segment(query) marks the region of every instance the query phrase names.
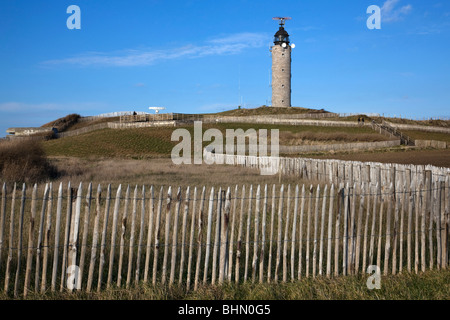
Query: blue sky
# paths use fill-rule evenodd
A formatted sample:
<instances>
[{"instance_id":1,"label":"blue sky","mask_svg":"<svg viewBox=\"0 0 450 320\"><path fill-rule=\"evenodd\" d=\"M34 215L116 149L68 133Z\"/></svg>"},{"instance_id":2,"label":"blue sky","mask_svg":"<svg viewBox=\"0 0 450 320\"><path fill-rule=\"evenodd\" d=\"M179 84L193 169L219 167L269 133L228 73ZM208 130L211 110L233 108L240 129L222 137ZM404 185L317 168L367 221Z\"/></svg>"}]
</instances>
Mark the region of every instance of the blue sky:
<instances>
[{"instance_id":1,"label":"blue sky","mask_svg":"<svg viewBox=\"0 0 450 320\"><path fill-rule=\"evenodd\" d=\"M215 112L236 108L239 103L248 108L271 103L270 77L271 59L269 49L274 34L278 27L272 16L289 16L293 19L285 24L295 46L292 56L292 104L299 107L322 108L336 113L361 112L412 117L427 117L450 116L450 2L446 0L348 0L344 1L326 0L305 1L231 0L152 1L96 0L1 0L0 6L0 137L8 127L37 126L70 113L78 113L84 116L117 111L148 111L148 106L163 106L170 112L196 113ZM369 30L365 24L369 16L366 11L371 4L382 7L382 30ZM81 10L81 30L68 30L66 22L70 15L66 11L69 5L78 5Z\"/></svg>"}]
</instances>

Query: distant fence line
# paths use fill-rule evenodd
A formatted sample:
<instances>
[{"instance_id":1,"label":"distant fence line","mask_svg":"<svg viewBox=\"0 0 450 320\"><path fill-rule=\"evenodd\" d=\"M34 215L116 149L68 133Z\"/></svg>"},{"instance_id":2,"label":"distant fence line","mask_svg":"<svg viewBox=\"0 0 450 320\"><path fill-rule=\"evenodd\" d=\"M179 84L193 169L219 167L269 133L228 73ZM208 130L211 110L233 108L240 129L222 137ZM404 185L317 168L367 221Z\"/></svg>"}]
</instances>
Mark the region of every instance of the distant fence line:
<instances>
[{"instance_id":1,"label":"distant fence line","mask_svg":"<svg viewBox=\"0 0 450 320\"><path fill-rule=\"evenodd\" d=\"M115 286L128 288L140 282L150 282L154 285L181 285L187 290L197 290L199 285L248 282L274 283L298 280L306 277L335 276L365 273L368 265L377 265L385 275L404 271L413 272L449 268L449 179L434 182L430 186L414 179L408 187L406 182L394 189L393 183L382 193L376 187L363 183L316 186L236 186L217 189L191 188L181 189L145 187L112 188L109 184L105 194L99 184L96 191L81 184L76 188L60 184L56 197L51 184L47 184L44 190L36 185L31 190L15 185L12 191L3 184L0 223L0 290L15 296L58 291L98 291Z\"/></svg>"},{"instance_id":2,"label":"distant fence line","mask_svg":"<svg viewBox=\"0 0 450 320\"><path fill-rule=\"evenodd\" d=\"M302 178L328 183L333 183L337 185L341 183L352 183L356 181L360 183L370 183L372 186L377 184L380 189L388 186L392 182L395 190L398 183L402 184L405 180L409 186L413 180L419 181L425 183L429 186L434 181L444 181L450 177L450 168L446 168L429 165L410 165L389 163L367 162L351 161L328 159L297 158L289 157L263 157L239 155L216 154L211 152L206 147L203 153L204 162L209 163L224 164L233 165L257 169L261 171L274 169L282 174L296 175Z\"/></svg>"},{"instance_id":3,"label":"distant fence line","mask_svg":"<svg viewBox=\"0 0 450 320\"><path fill-rule=\"evenodd\" d=\"M449 144L445 141L427 140L421 140L417 139L416 141L415 139L415 146L422 148L430 148L445 149L449 147Z\"/></svg>"},{"instance_id":4,"label":"distant fence line","mask_svg":"<svg viewBox=\"0 0 450 320\"><path fill-rule=\"evenodd\" d=\"M303 153L310 152L329 151L358 150L363 150L381 148L385 148L399 146L402 142L399 140L393 140L391 141L369 142L343 143L339 144L310 145L286 146L280 146L279 152L286 154L292 153Z\"/></svg>"},{"instance_id":5,"label":"distant fence line","mask_svg":"<svg viewBox=\"0 0 450 320\"><path fill-rule=\"evenodd\" d=\"M413 131L417 130L420 131L432 132L445 133L449 133L450 135L450 128L441 127L433 126L418 125L404 124L400 124L386 121L389 125L397 129L404 130L409 130Z\"/></svg>"}]
</instances>

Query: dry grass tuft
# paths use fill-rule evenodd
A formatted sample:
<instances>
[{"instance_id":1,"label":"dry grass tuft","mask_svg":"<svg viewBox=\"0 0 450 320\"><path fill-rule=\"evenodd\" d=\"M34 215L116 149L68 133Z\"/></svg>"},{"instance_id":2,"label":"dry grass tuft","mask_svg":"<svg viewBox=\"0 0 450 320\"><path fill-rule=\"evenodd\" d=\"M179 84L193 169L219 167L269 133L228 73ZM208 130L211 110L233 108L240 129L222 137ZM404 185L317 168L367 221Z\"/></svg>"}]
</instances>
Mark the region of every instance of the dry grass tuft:
<instances>
[{"instance_id":1,"label":"dry grass tuft","mask_svg":"<svg viewBox=\"0 0 450 320\"><path fill-rule=\"evenodd\" d=\"M0 180L7 182L23 182L32 183L44 181L50 178L56 177L57 171L48 161L39 141L22 139L15 141L5 141L0 143Z\"/></svg>"}]
</instances>

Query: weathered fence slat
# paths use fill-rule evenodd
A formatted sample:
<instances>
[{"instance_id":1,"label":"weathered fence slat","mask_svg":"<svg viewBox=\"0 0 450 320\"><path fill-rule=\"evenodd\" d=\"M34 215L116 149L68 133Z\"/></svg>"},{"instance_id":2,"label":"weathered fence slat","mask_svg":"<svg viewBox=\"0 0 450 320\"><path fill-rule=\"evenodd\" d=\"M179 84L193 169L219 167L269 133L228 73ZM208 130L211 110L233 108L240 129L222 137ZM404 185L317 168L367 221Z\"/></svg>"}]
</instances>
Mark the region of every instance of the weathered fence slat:
<instances>
[{"instance_id":1,"label":"weathered fence slat","mask_svg":"<svg viewBox=\"0 0 450 320\"><path fill-rule=\"evenodd\" d=\"M111 243L109 262L109 267L106 287L109 288L112 282L113 269L115 256L116 241L117 233L117 228L119 212L121 196L121 190L122 186L120 184L119 186L116 195L115 201L115 205L114 209L111 236Z\"/></svg>"},{"instance_id":2,"label":"weathered fence slat","mask_svg":"<svg viewBox=\"0 0 450 320\"><path fill-rule=\"evenodd\" d=\"M266 236L266 227L267 209L268 191L268 187L266 183L264 190L264 194L263 211L261 227L261 246L260 259L259 280L260 283L263 283L264 279L264 264L265 258Z\"/></svg>"},{"instance_id":3,"label":"weathered fence slat","mask_svg":"<svg viewBox=\"0 0 450 320\"><path fill-rule=\"evenodd\" d=\"M130 187L128 184L125 195L124 208L122 216L122 221L120 233L119 256L117 276L117 286L119 287L121 286L123 269L123 257L125 249L125 236L127 228L128 218L128 211L130 196Z\"/></svg>"},{"instance_id":4,"label":"weathered fence slat","mask_svg":"<svg viewBox=\"0 0 450 320\"><path fill-rule=\"evenodd\" d=\"M291 238L292 242L291 249L291 258L290 262L291 268L291 281L293 282L295 278L295 252L297 240L297 227L298 209L299 191L299 187L300 186L296 185L295 193L294 206L293 216L292 233ZM265 219L265 217L262 218Z\"/></svg>"},{"instance_id":5,"label":"weathered fence slat","mask_svg":"<svg viewBox=\"0 0 450 320\"><path fill-rule=\"evenodd\" d=\"M91 292L92 285L93 281L93 276L95 267L96 259L97 247L99 236L99 230L101 210L101 194L102 192L100 183L97 188L96 203L96 208L94 222L93 237L92 241L91 254L87 286L86 291Z\"/></svg>"},{"instance_id":6,"label":"weathered fence slat","mask_svg":"<svg viewBox=\"0 0 450 320\"><path fill-rule=\"evenodd\" d=\"M44 252L43 257L42 277L41 284L41 293L44 293L46 291L47 277L48 255L50 244L51 219L52 210L53 202L53 192L52 183L50 183L48 200L47 209L46 222L45 229L43 233Z\"/></svg>"},{"instance_id":7,"label":"weathered fence slat","mask_svg":"<svg viewBox=\"0 0 450 320\"><path fill-rule=\"evenodd\" d=\"M163 198L163 187L161 187L159 195L158 207L156 216L155 225L155 231L154 238L155 236L154 247L155 245L154 252L153 268L152 273L152 284L155 285L157 280L157 271L158 259L160 243L160 228L162 212Z\"/></svg>"},{"instance_id":8,"label":"weathered fence slat","mask_svg":"<svg viewBox=\"0 0 450 320\"><path fill-rule=\"evenodd\" d=\"M103 222L102 235L100 250L99 266L98 277L97 289L98 293L101 290L103 274L103 270L106 259L105 260L106 240L108 223L111 199L111 184L109 184L107 188L106 202Z\"/></svg>"},{"instance_id":9,"label":"weathered fence slat","mask_svg":"<svg viewBox=\"0 0 450 320\"><path fill-rule=\"evenodd\" d=\"M26 186L23 182L21 203L19 221L19 231L17 255L17 262L15 278L14 289L14 297L16 298L18 297L19 283L19 279L21 271L22 250L23 236L23 226L24 216L26 197Z\"/></svg>"},{"instance_id":10,"label":"weathered fence slat","mask_svg":"<svg viewBox=\"0 0 450 320\"><path fill-rule=\"evenodd\" d=\"M254 248L253 252L252 269L252 282L254 283L256 279L257 263L258 252L259 234L259 224L260 210L260 206L261 194L260 185L258 185L256 196L255 214L254 229Z\"/></svg>"},{"instance_id":11,"label":"weathered fence slat","mask_svg":"<svg viewBox=\"0 0 450 320\"><path fill-rule=\"evenodd\" d=\"M198 224L197 245L197 252L196 267L194 283L194 291L198 290L198 285L200 272L200 268L202 251L202 245L203 235L204 207L206 187L203 187L200 206L198 212Z\"/></svg>"},{"instance_id":12,"label":"weathered fence slat","mask_svg":"<svg viewBox=\"0 0 450 320\"><path fill-rule=\"evenodd\" d=\"M305 261L306 265L306 277L309 277L310 265L310 250L311 244L310 246L311 238L311 219L312 215L313 199L313 185L311 185L310 188L309 193L310 191L308 206L307 220L307 224L306 245L306 257Z\"/></svg>"},{"instance_id":13,"label":"weathered fence slat","mask_svg":"<svg viewBox=\"0 0 450 320\"><path fill-rule=\"evenodd\" d=\"M195 187L194 190L193 199L193 203L191 211L191 225L189 241L188 266L187 264L186 290L189 291L190 289L191 278L192 268L192 261L194 246L195 225L196 221L197 198L197 187ZM182 281L182 273L180 270L180 285ZM191 197L189 196L191 195L187 194L187 198ZM199 245L197 250L201 250ZM189 202L186 204L189 205Z\"/></svg>"},{"instance_id":14,"label":"weathered fence slat","mask_svg":"<svg viewBox=\"0 0 450 320\"><path fill-rule=\"evenodd\" d=\"M182 282L184 270L185 260L185 250L186 242L187 222L187 218L189 213L190 193L190 187L187 187L186 192L186 196L184 200L184 208L182 224L182 228L181 247L181 257L180 261L179 278L179 284L183 283Z\"/></svg>"},{"instance_id":15,"label":"weathered fence slat","mask_svg":"<svg viewBox=\"0 0 450 320\"><path fill-rule=\"evenodd\" d=\"M78 283L77 288L81 289L82 282L84 271L85 257L87 248L87 244L89 231L89 226L91 206L92 194L92 183L90 183L88 187L88 191L87 192L85 201L86 201L85 205L85 209L83 235L81 249L79 267L78 278L77 276Z\"/></svg>"},{"instance_id":16,"label":"weathered fence slat","mask_svg":"<svg viewBox=\"0 0 450 320\"><path fill-rule=\"evenodd\" d=\"M284 195L284 185L282 185L280 189L280 197L278 211L278 228L277 247L277 251L275 269L274 280L276 284L278 281L278 277L280 261L281 254L282 240L282 217L283 213Z\"/></svg>"},{"instance_id":17,"label":"weathered fence slat","mask_svg":"<svg viewBox=\"0 0 450 320\"><path fill-rule=\"evenodd\" d=\"M314 229L313 246L312 271L313 278L317 277L316 276L317 268L317 252L318 234L319 214L320 197L320 193L321 189L319 184L317 187L316 195L314 221Z\"/></svg>"},{"instance_id":18,"label":"weathered fence slat","mask_svg":"<svg viewBox=\"0 0 450 320\"><path fill-rule=\"evenodd\" d=\"M220 247L220 238L221 234L220 234L222 218L222 204L224 196L223 195L222 188L219 188L219 190L217 198L216 221L214 241L213 249L212 272L211 279L211 283L214 285L216 281L217 271L218 258Z\"/></svg>"},{"instance_id":19,"label":"weathered fence slat","mask_svg":"<svg viewBox=\"0 0 450 320\"><path fill-rule=\"evenodd\" d=\"M243 279L245 283L247 281L248 273L249 262L250 248L250 235L251 215L252 208L253 194L253 185L251 185L249 190L248 207L247 219L246 228L245 253L245 257L244 278Z\"/></svg>"},{"instance_id":20,"label":"weathered fence slat","mask_svg":"<svg viewBox=\"0 0 450 320\"><path fill-rule=\"evenodd\" d=\"M221 242L220 247L220 252L219 275L219 281L218 279L219 284L222 284L226 275L225 273L226 271L228 254L227 250L228 244L228 236L229 220L231 201L231 191L229 187L228 187L225 198L224 210L222 210Z\"/></svg>"},{"instance_id":21,"label":"weathered fence slat","mask_svg":"<svg viewBox=\"0 0 450 320\"><path fill-rule=\"evenodd\" d=\"M135 239L136 219L138 207L137 201L138 191L138 186L136 185L134 190L133 197L133 205L131 217L131 226L129 243L128 264L127 271L126 286L127 290L130 287L131 281L133 262L134 247Z\"/></svg>"},{"instance_id":22,"label":"weathered fence slat","mask_svg":"<svg viewBox=\"0 0 450 320\"><path fill-rule=\"evenodd\" d=\"M177 254L178 232L178 228L180 212L181 204L182 202L181 187L179 187L177 193L177 199L174 217L173 228L172 243L170 246L172 250L171 261L171 265L169 281L169 285L172 286L174 282L175 278L175 274L176 262Z\"/></svg>"},{"instance_id":23,"label":"weathered fence slat","mask_svg":"<svg viewBox=\"0 0 450 320\"><path fill-rule=\"evenodd\" d=\"M208 215L207 234L205 260L204 267L203 280L203 284L205 284L207 280L207 275L209 264L210 252L211 242L212 220L214 201L214 187L212 187L210 193L209 205L208 210Z\"/></svg>"},{"instance_id":24,"label":"weathered fence slat","mask_svg":"<svg viewBox=\"0 0 450 320\"><path fill-rule=\"evenodd\" d=\"M2 190L1 210L0 213L0 273L1 271L2 263L3 249L4 237L4 233L6 221L5 222L6 216L7 195L7 188L6 183L3 183Z\"/></svg>"},{"instance_id":25,"label":"weathered fence slat","mask_svg":"<svg viewBox=\"0 0 450 320\"><path fill-rule=\"evenodd\" d=\"M5 280L4 289L5 293L8 293L9 289L10 268L12 260L13 254L14 229L15 212L16 194L17 185L15 182L14 185L12 195L11 206L10 223L9 246L8 254L6 262ZM4 225L5 221L4 217L2 217L2 222L1 229L5 229L4 228ZM2 231L2 239L3 237L3 230ZM1 251L0 254L1 256Z\"/></svg>"},{"instance_id":26,"label":"weathered fence slat","mask_svg":"<svg viewBox=\"0 0 450 320\"><path fill-rule=\"evenodd\" d=\"M168 192L166 203L165 218L165 233L164 252L162 269L161 282L164 285L166 281L167 271L167 263L170 245L170 227L171 213L172 195L172 191L171 187L169 187Z\"/></svg>"},{"instance_id":27,"label":"weathered fence slat","mask_svg":"<svg viewBox=\"0 0 450 320\"><path fill-rule=\"evenodd\" d=\"M325 225L325 221L326 205L327 199L328 185L325 185L325 188L323 192L322 209L322 213L320 225L320 237L319 256L318 273L321 277L323 274L323 257L324 239Z\"/></svg>"},{"instance_id":28,"label":"weathered fence slat","mask_svg":"<svg viewBox=\"0 0 450 320\"><path fill-rule=\"evenodd\" d=\"M269 250L268 262L267 273L267 282L270 283L271 281L272 258L273 246L274 223L275 215L275 205L276 189L275 185L273 185L272 192L272 196L271 217L271 221L270 225L271 227L270 231ZM238 270L236 267L236 271Z\"/></svg>"},{"instance_id":29,"label":"weathered fence slat","mask_svg":"<svg viewBox=\"0 0 450 320\"><path fill-rule=\"evenodd\" d=\"M150 188L150 194L149 215L148 231L147 235L146 254L144 270L144 280L143 278L144 283L148 283L148 278L150 265L150 261L151 249L153 231L154 221L154 204L155 202L154 189L152 185Z\"/></svg>"},{"instance_id":30,"label":"weathered fence slat","mask_svg":"<svg viewBox=\"0 0 450 320\"><path fill-rule=\"evenodd\" d=\"M47 183L45 187L44 195L43 197L42 206L38 231L38 236L36 250L35 274L35 292L37 293L39 290L40 274L41 258L42 248L43 248L42 244L44 228L45 215L47 206L48 203L47 203L49 195L49 184ZM71 265L70 263L69 266Z\"/></svg>"},{"instance_id":31,"label":"weathered fence slat","mask_svg":"<svg viewBox=\"0 0 450 320\"><path fill-rule=\"evenodd\" d=\"M287 281L287 260L288 244L289 240L288 238L288 234L290 223L289 219L290 217L290 213L291 193L291 188L288 184L287 201L286 216L284 220L285 220L285 229L283 245L283 272L282 281L285 282Z\"/></svg>"},{"instance_id":32,"label":"weathered fence slat","mask_svg":"<svg viewBox=\"0 0 450 320\"><path fill-rule=\"evenodd\" d=\"M51 285L51 290L53 293L56 289L57 271L58 265L59 251L60 241L61 219L62 211L63 189L63 185L61 182L58 191L57 210L56 214L55 231L55 236L54 250L52 274Z\"/></svg>"},{"instance_id":33,"label":"weathered fence slat","mask_svg":"<svg viewBox=\"0 0 450 320\"><path fill-rule=\"evenodd\" d=\"M139 228L139 232L138 245L136 258L135 279L135 284L137 285L139 281L140 277L141 256L142 254L143 245L143 241L145 225L146 200L145 196L146 192L145 185L142 186L141 198L140 200L141 204L140 223Z\"/></svg>"},{"instance_id":34,"label":"weathered fence slat","mask_svg":"<svg viewBox=\"0 0 450 320\"><path fill-rule=\"evenodd\" d=\"M29 289L31 272L32 272L32 258L33 254L34 232L34 226L36 217L37 203L37 184L35 184L33 190L32 194L31 211L29 226L28 246L26 270L24 286L24 297L26 297L28 293Z\"/></svg>"},{"instance_id":35,"label":"weathered fence slat","mask_svg":"<svg viewBox=\"0 0 450 320\"><path fill-rule=\"evenodd\" d=\"M67 259L68 245L70 233L70 227L72 212L73 189L71 188L71 184L69 181L67 191L66 215L65 229L64 238L63 252L62 263L61 267L62 267L61 273L60 292L62 292L65 286L64 285L65 277L66 273Z\"/></svg>"},{"instance_id":36,"label":"weathered fence slat","mask_svg":"<svg viewBox=\"0 0 450 320\"><path fill-rule=\"evenodd\" d=\"M335 191L334 184L331 185L330 194L329 204L328 223L327 244L327 262L326 273L327 277L331 277L331 269L332 247L332 231L333 215L334 203ZM335 239L336 243L339 240Z\"/></svg>"}]
</instances>

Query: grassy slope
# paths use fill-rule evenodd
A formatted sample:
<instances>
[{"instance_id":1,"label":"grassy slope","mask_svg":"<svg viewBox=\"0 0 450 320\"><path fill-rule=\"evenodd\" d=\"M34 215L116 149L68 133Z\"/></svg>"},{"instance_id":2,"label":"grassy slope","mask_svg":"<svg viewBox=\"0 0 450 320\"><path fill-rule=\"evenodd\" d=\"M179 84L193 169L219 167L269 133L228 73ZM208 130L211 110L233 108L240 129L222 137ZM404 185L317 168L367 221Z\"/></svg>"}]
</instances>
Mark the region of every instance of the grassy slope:
<instances>
[{"instance_id":1,"label":"grassy slope","mask_svg":"<svg viewBox=\"0 0 450 320\"><path fill-rule=\"evenodd\" d=\"M166 127L162 128L147 128L116 130L110 129L105 129L92 132L77 136L43 142L46 152L49 156L98 157L120 157L143 158L163 156L170 156L172 149L179 142L172 142L171 137L174 127ZM280 144L289 144L289 140L295 139L299 137L307 137L318 140L327 141L332 137L336 135L345 141L376 141L387 139L368 128L354 127L349 128L343 127L288 126L269 125L259 124L216 124L212 125L203 125L203 131L212 128L217 128L225 135L226 129L241 129L245 130L252 129L280 129ZM192 137L194 132L193 125L184 127L190 132ZM270 130L267 135L270 137ZM207 141L204 145L210 144Z\"/></svg>"},{"instance_id":2,"label":"grassy slope","mask_svg":"<svg viewBox=\"0 0 450 320\"><path fill-rule=\"evenodd\" d=\"M212 286L200 287L197 292L191 291L187 293L183 287L174 286L170 288L159 285L155 287L143 284L129 289L121 288L114 288L98 293L76 292L72 294L66 293L56 293L38 294L31 292L28 299L59 300L63 299L74 300L171 300L401 300L450 300L450 270L436 271L434 270L419 274L404 273L393 276L381 276L381 289L369 290L366 285L369 275L339 277L330 279L319 277L315 279L310 278L288 283L270 284L253 284L249 283L237 285L227 283L222 286ZM6 299L5 295L0 293L0 299Z\"/></svg>"}]
</instances>

